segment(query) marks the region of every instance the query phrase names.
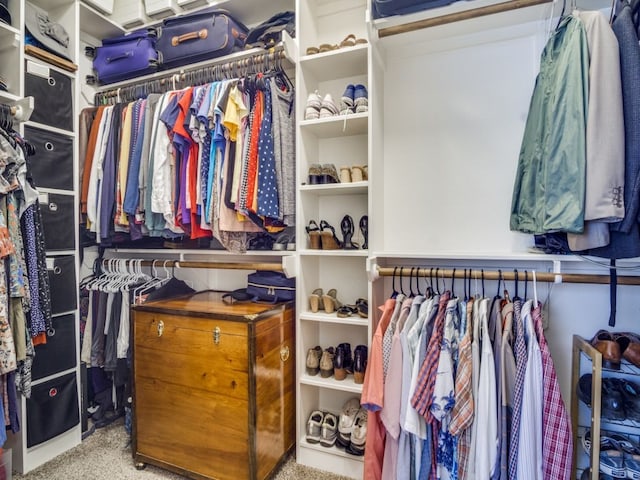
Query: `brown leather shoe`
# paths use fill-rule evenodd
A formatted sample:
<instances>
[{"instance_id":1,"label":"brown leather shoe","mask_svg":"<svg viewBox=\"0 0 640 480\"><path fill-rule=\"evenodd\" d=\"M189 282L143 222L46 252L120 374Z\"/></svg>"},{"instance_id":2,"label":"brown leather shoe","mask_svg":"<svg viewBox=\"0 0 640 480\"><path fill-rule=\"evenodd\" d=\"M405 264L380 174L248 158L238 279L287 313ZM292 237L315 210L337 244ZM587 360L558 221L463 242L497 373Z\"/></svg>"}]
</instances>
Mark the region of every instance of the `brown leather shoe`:
<instances>
[{"instance_id":1,"label":"brown leather shoe","mask_svg":"<svg viewBox=\"0 0 640 480\"><path fill-rule=\"evenodd\" d=\"M616 335L615 338L620 347L622 358L623 358L637 367L640 367L640 337L633 333L629 332L625 332Z\"/></svg>"},{"instance_id":2,"label":"brown leather shoe","mask_svg":"<svg viewBox=\"0 0 640 480\"><path fill-rule=\"evenodd\" d=\"M619 344L611 333L605 330L599 330L591 341L592 346L602 354L602 365L606 368L618 370L620 369L621 356L621 349Z\"/></svg>"}]
</instances>

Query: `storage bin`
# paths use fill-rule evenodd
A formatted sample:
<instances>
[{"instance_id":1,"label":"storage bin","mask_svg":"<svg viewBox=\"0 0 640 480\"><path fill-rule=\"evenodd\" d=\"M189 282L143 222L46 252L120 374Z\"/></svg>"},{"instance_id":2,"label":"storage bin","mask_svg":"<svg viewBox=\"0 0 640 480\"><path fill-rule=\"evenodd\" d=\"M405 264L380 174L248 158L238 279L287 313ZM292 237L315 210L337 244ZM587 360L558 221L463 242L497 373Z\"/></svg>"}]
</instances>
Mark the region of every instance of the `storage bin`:
<instances>
[{"instance_id":1,"label":"storage bin","mask_svg":"<svg viewBox=\"0 0 640 480\"><path fill-rule=\"evenodd\" d=\"M73 138L69 136L31 126L25 124L24 131L24 137L36 150L35 155L26 159L36 188L47 188L73 191L74 187L73 180L74 169L73 160L74 151Z\"/></svg>"},{"instance_id":2,"label":"storage bin","mask_svg":"<svg viewBox=\"0 0 640 480\"><path fill-rule=\"evenodd\" d=\"M113 14L114 8L114 0L83 0L83 2L93 7L104 14L109 15Z\"/></svg>"},{"instance_id":3,"label":"storage bin","mask_svg":"<svg viewBox=\"0 0 640 480\"><path fill-rule=\"evenodd\" d=\"M74 196L52 193L40 192L39 196L44 234L45 246L47 251L71 250L75 248L75 233Z\"/></svg>"},{"instance_id":4,"label":"storage bin","mask_svg":"<svg viewBox=\"0 0 640 480\"><path fill-rule=\"evenodd\" d=\"M174 15L181 11L180 7L175 0L144 0L145 11L148 16L155 17L165 17L169 16Z\"/></svg>"},{"instance_id":5,"label":"storage bin","mask_svg":"<svg viewBox=\"0 0 640 480\"><path fill-rule=\"evenodd\" d=\"M25 78L25 96L34 96L34 109L30 117L31 121L69 131L74 131L73 98L73 80L68 76L49 67L27 59Z\"/></svg>"},{"instance_id":6,"label":"storage bin","mask_svg":"<svg viewBox=\"0 0 640 480\"><path fill-rule=\"evenodd\" d=\"M74 256L68 255L47 258L47 271L50 285L52 314L54 315L71 311L76 309L77 305L77 290L75 270L75 260Z\"/></svg>"},{"instance_id":7,"label":"storage bin","mask_svg":"<svg viewBox=\"0 0 640 480\"><path fill-rule=\"evenodd\" d=\"M130 28L149 23L150 20L145 11L143 0L114 0L114 11L110 18L115 22L126 28Z\"/></svg>"},{"instance_id":8,"label":"storage bin","mask_svg":"<svg viewBox=\"0 0 640 480\"><path fill-rule=\"evenodd\" d=\"M35 346L35 355L32 367L32 380L36 380L76 367L76 316L73 314L58 316L52 318L53 331L47 337L47 343L41 345Z\"/></svg>"},{"instance_id":9,"label":"storage bin","mask_svg":"<svg viewBox=\"0 0 640 480\"><path fill-rule=\"evenodd\" d=\"M73 372L32 386L31 396L26 402L27 426L27 447L38 445L67 431L79 424L79 409L77 389L76 373Z\"/></svg>"}]
</instances>

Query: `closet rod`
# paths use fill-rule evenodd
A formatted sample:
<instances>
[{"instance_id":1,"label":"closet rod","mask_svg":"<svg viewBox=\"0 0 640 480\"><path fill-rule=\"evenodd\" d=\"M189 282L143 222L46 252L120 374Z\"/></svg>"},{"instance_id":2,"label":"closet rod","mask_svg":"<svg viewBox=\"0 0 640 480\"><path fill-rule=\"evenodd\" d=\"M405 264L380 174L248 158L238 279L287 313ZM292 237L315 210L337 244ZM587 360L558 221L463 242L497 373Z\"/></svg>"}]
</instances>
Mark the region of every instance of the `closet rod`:
<instances>
[{"instance_id":1,"label":"closet rod","mask_svg":"<svg viewBox=\"0 0 640 480\"><path fill-rule=\"evenodd\" d=\"M551 0L512 0L504 2L440 16L425 19L394 26L380 28L378 31L379 38L405 33L432 27L475 18L538 5L551 2Z\"/></svg>"},{"instance_id":2,"label":"closet rod","mask_svg":"<svg viewBox=\"0 0 640 480\"><path fill-rule=\"evenodd\" d=\"M283 271L283 267L281 263L269 262L208 262L169 260L144 260L140 261L132 259L121 259L116 258L112 259L102 259L102 267L109 269L110 267L109 261L118 260L124 260L129 266L138 265L147 267L166 268L192 268L215 269L240 270L260 270Z\"/></svg>"},{"instance_id":3,"label":"closet rod","mask_svg":"<svg viewBox=\"0 0 640 480\"><path fill-rule=\"evenodd\" d=\"M288 58L287 54L282 47L274 47L273 51L258 50L262 53L253 53L249 55L245 52L240 52L237 59L223 62L219 58L167 71L145 76L111 85L95 94L94 103L98 105L108 103L114 100L118 102L126 102L145 97L151 93L160 93L213 82L219 80L236 78L251 74L272 70L283 71L282 61Z\"/></svg>"},{"instance_id":4,"label":"closet rod","mask_svg":"<svg viewBox=\"0 0 640 480\"><path fill-rule=\"evenodd\" d=\"M393 276L395 271L395 276L410 276L413 269L413 274L423 278L435 277L437 272L438 278L454 278L454 272L456 279L465 279L465 268L448 269L427 267L422 267L418 268L410 266L398 266L396 267L377 267L378 276ZM558 280L562 283L593 284L609 284L610 279L609 275L589 274L572 274L564 273L560 274L536 271L536 281L556 283ZM468 277L481 279L483 275L485 280L497 280L501 278L504 280L515 281L516 275L513 269L506 269L501 271L493 270L484 270L484 273L479 269L466 270L467 279ZM640 276L617 276L617 283L620 285L640 285ZM521 269L516 269L519 281L525 281L525 270ZM533 280L531 270L527 270L527 280Z\"/></svg>"}]
</instances>

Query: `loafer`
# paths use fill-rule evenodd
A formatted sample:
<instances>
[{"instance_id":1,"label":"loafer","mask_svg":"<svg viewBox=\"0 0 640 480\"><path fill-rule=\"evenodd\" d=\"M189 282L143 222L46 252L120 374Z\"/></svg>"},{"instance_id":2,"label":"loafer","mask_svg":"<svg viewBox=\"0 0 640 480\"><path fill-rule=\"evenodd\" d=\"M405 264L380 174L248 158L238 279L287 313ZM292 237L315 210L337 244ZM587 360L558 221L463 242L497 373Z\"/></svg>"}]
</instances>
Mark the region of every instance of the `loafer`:
<instances>
[{"instance_id":1,"label":"loafer","mask_svg":"<svg viewBox=\"0 0 640 480\"><path fill-rule=\"evenodd\" d=\"M324 417L322 425L321 432L320 444L325 447L331 447L335 445L338 433L338 422L337 417L333 413L327 412Z\"/></svg>"},{"instance_id":2,"label":"loafer","mask_svg":"<svg viewBox=\"0 0 640 480\"><path fill-rule=\"evenodd\" d=\"M590 342L592 346L602 354L602 363L603 367L616 370L620 370L621 356L621 352L620 345L611 333L605 330L599 330Z\"/></svg>"},{"instance_id":3,"label":"loafer","mask_svg":"<svg viewBox=\"0 0 640 480\"><path fill-rule=\"evenodd\" d=\"M338 435L337 442L340 446L345 447L349 445L351 436L355 423L356 416L360 409L360 403L359 398L353 397L345 402L341 410L338 428Z\"/></svg>"},{"instance_id":4,"label":"loafer","mask_svg":"<svg viewBox=\"0 0 640 480\"><path fill-rule=\"evenodd\" d=\"M615 335L615 339L620 347L622 358L637 367L640 367L640 337L633 333L626 332Z\"/></svg>"},{"instance_id":5,"label":"loafer","mask_svg":"<svg viewBox=\"0 0 640 480\"><path fill-rule=\"evenodd\" d=\"M307 422L306 439L307 442L316 444L320 442L321 438L323 421L325 416L323 412L319 410L314 410L310 415Z\"/></svg>"}]
</instances>

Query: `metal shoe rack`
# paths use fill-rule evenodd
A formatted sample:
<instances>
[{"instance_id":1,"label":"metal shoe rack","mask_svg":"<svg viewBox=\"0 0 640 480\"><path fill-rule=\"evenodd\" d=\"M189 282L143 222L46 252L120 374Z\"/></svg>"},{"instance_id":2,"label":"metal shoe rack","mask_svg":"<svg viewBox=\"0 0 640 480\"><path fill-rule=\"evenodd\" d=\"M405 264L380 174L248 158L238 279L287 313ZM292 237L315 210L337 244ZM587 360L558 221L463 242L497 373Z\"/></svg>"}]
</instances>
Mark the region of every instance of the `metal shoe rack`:
<instances>
[{"instance_id":1,"label":"metal shoe rack","mask_svg":"<svg viewBox=\"0 0 640 480\"><path fill-rule=\"evenodd\" d=\"M600 437L602 429L618 432L630 437L635 441L640 435L640 423L631 420L619 421L606 419L601 417L601 409L602 403L601 392L603 372L612 377L640 377L640 369L623 360L619 370L603 368L601 353L597 350L586 340L578 335L573 335L572 371L571 414L574 448L574 470L578 480L586 468L591 468L590 480L598 480L600 476ZM591 392L591 409L578 399L577 388L580 377L588 372L590 367L592 375ZM582 446L582 438L588 427L591 431L591 446L589 458Z\"/></svg>"}]
</instances>

